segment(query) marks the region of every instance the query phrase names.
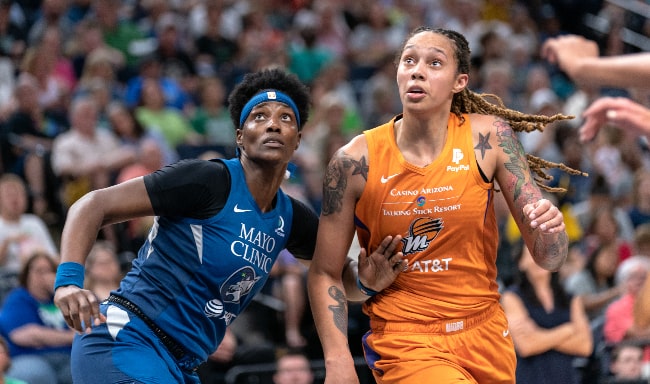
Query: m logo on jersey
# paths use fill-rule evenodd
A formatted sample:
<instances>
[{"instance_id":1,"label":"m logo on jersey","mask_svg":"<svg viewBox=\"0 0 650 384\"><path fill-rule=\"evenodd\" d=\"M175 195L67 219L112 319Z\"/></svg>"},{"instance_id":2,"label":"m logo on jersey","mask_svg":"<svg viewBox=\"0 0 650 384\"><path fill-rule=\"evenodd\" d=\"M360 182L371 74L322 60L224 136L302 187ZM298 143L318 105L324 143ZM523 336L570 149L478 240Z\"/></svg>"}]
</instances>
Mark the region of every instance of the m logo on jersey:
<instances>
[{"instance_id":1,"label":"m logo on jersey","mask_svg":"<svg viewBox=\"0 0 650 384\"><path fill-rule=\"evenodd\" d=\"M408 236L406 236L401 240L403 244L402 252L405 255L411 254L425 250L429 245L429 243L435 239L444 227L443 222L441 218L434 219L429 217L421 217L412 221L409 230Z\"/></svg>"}]
</instances>

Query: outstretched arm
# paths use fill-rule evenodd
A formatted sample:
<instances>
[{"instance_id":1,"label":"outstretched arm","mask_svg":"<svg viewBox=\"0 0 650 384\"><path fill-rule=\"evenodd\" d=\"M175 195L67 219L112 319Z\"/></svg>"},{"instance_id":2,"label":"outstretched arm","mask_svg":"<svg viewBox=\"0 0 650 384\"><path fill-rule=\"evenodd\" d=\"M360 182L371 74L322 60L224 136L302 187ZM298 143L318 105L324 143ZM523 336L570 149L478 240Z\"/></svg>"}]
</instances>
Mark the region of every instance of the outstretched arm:
<instances>
[{"instance_id":1,"label":"outstretched arm","mask_svg":"<svg viewBox=\"0 0 650 384\"><path fill-rule=\"evenodd\" d=\"M650 88L650 72L647 68L650 64L650 53L637 53L603 57L599 55L599 49L595 42L578 35L565 35L546 40L541 49L541 55L550 62L557 65L574 81L578 83L587 83L598 86L607 86L623 88L633 87Z\"/></svg>"},{"instance_id":2,"label":"outstretched arm","mask_svg":"<svg viewBox=\"0 0 650 384\"><path fill-rule=\"evenodd\" d=\"M620 127L624 129L631 134L650 137L650 109L628 98L620 97L602 97L593 102L583 113L584 122L579 131L581 141L586 142L592 140L597 134L601 127L610 124Z\"/></svg>"}]
</instances>

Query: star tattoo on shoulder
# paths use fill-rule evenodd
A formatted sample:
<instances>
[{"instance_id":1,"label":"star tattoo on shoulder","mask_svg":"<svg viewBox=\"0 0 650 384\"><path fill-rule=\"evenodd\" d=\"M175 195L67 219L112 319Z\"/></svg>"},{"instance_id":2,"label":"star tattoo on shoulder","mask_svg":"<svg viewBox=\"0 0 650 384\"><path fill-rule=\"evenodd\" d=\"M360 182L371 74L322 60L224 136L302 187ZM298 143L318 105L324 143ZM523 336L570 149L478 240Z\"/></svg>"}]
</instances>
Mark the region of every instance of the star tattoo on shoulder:
<instances>
[{"instance_id":1,"label":"star tattoo on shoulder","mask_svg":"<svg viewBox=\"0 0 650 384\"><path fill-rule=\"evenodd\" d=\"M483 134L479 133L479 143L473 148L481 151L481 158L484 159L486 150L491 149L493 149L492 148L489 142L490 133L489 132L484 136Z\"/></svg>"}]
</instances>

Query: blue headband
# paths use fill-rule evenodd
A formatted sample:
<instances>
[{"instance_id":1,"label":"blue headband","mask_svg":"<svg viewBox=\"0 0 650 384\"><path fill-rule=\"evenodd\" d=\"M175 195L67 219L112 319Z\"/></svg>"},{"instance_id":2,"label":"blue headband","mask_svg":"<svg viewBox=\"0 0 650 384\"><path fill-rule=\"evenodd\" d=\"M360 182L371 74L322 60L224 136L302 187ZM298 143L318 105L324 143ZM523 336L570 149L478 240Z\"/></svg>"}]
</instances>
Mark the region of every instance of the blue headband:
<instances>
[{"instance_id":1,"label":"blue headband","mask_svg":"<svg viewBox=\"0 0 650 384\"><path fill-rule=\"evenodd\" d=\"M275 90L268 90L260 93L252 97L245 105L240 115L240 127L242 126L253 108L258 105L264 102L271 101L275 101L283 103L289 106L293 111L296 117L298 125L298 128L300 128L300 117L297 106L289 96L279 91Z\"/></svg>"}]
</instances>

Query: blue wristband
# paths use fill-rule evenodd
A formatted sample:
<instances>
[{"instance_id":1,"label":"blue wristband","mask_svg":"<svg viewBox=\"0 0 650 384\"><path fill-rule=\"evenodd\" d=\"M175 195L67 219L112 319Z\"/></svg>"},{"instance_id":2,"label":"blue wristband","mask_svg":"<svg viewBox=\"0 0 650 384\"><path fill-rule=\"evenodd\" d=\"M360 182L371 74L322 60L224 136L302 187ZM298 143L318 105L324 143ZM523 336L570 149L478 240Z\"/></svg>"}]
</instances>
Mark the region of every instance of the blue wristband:
<instances>
[{"instance_id":1,"label":"blue wristband","mask_svg":"<svg viewBox=\"0 0 650 384\"><path fill-rule=\"evenodd\" d=\"M369 288L368 288L362 284L358 276L357 277L356 281L358 289L365 295L371 297L377 295L379 292L373 290Z\"/></svg>"},{"instance_id":2,"label":"blue wristband","mask_svg":"<svg viewBox=\"0 0 650 384\"><path fill-rule=\"evenodd\" d=\"M82 288L84 283L85 269L83 265L79 263L75 262L64 262L59 265L57 269L55 282L54 287L55 291L58 287L72 285Z\"/></svg>"}]
</instances>

